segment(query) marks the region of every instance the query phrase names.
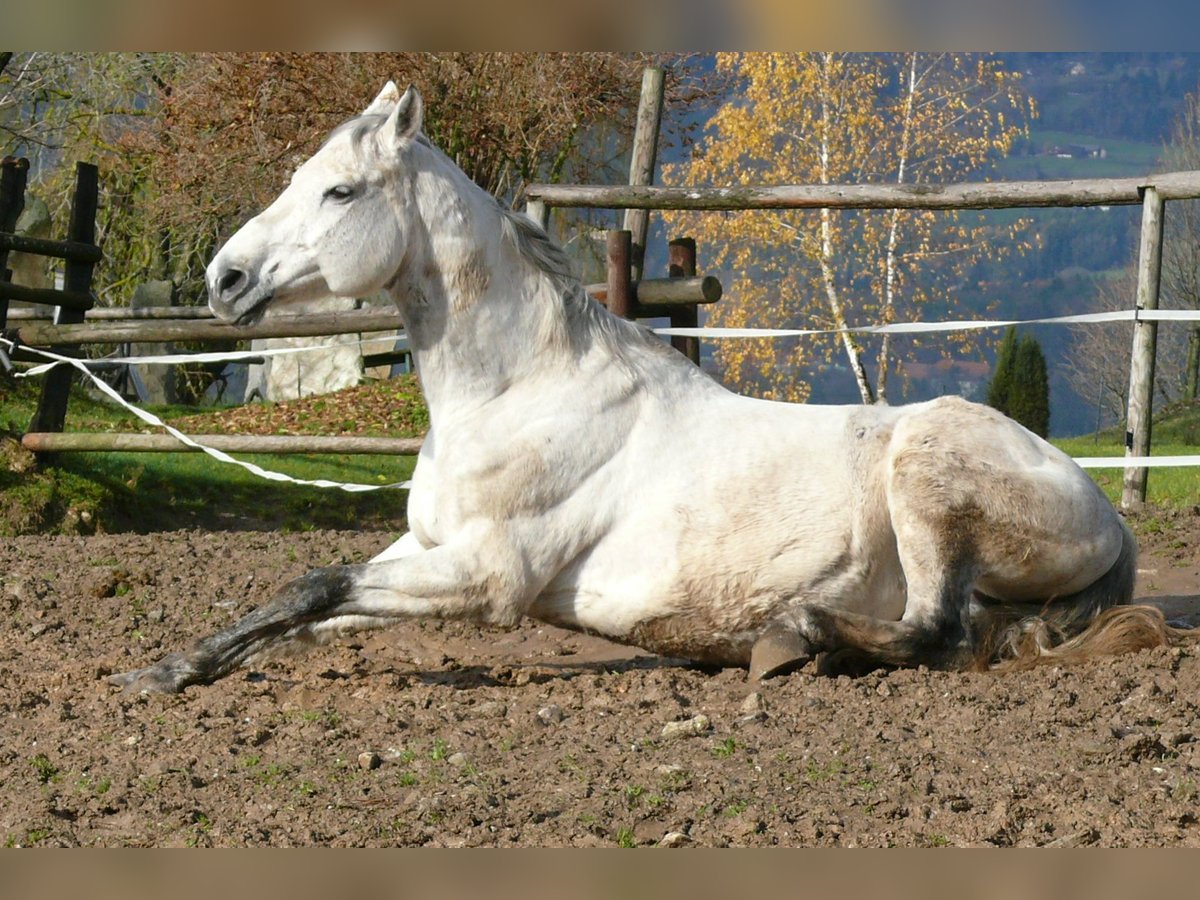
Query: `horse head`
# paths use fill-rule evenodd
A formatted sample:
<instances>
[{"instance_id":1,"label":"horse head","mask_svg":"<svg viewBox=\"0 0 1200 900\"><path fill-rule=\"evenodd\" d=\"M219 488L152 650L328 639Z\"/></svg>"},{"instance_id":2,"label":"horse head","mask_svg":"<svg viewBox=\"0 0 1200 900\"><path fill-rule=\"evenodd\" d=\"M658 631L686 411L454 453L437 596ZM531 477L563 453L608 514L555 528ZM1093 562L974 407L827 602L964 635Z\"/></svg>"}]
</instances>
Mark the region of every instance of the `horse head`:
<instances>
[{"instance_id":1,"label":"horse head","mask_svg":"<svg viewBox=\"0 0 1200 900\"><path fill-rule=\"evenodd\" d=\"M329 296L364 296L377 291L396 275L405 258L413 210L413 178L404 177L424 148L419 139L424 105L417 91L410 86L402 95L391 81L360 116L335 129L317 153L297 169L288 186L269 207L236 232L212 259L206 273L210 309L222 319L248 325L260 319L267 308Z\"/></svg>"}]
</instances>

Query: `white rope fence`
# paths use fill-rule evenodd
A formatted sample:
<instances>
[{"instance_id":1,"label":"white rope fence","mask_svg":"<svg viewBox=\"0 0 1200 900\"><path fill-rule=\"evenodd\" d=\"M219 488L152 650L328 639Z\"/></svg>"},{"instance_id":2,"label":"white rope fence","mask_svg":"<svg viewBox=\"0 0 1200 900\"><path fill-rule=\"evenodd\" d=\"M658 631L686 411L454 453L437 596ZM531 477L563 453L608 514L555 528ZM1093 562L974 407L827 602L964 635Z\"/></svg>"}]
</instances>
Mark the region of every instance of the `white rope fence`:
<instances>
[{"instance_id":1,"label":"white rope fence","mask_svg":"<svg viewBox=\"0 0 1200 900\"><path fill-rule=\"evenodd\" d=\"M315 352L379 341L373 338L302 347L174 355L135 356L118 359L82 360L24 346L22 350L42 356L47 362L20 373L17 377L32 377L43 374L58 365L70 365L83 373L106 396L148 424L162 429L185 445L195 448L222 462L238 465L256 475L271 480L353 492L411 488L411 481L382 485L373 485L297 479L232 457L222 451L201 444L166 423L156 416L131 404L88 368L88 363L137 365L232 362L298 353ZM828 329L794 329L739 327L663 327L651 329L657 335L716 339L753 339L831 335L847 333L872 335L962 332L1023 325L1063 325L1150 321L1200 321L1200 310L1151 310L1131 309L1125 310L1020 320L965 320L942 322L910 322ZM1083 468L1134 468L1200 466L1200 455L1178 456L1080 457L1073 460ZM13 341L0 337L0 343L12 350L16 349Z\"/></svg>"}]
</instances>

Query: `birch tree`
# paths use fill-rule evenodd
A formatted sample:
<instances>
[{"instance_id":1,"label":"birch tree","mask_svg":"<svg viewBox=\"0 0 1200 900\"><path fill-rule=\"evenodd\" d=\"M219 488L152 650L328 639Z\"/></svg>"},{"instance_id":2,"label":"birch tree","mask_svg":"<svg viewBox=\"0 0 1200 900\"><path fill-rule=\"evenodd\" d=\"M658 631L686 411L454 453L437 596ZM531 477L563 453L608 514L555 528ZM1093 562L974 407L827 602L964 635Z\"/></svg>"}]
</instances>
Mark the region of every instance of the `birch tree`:
<instances>
[{"instance_id":1,"label":"birch tree","mask_svg":"<svg viewBox=\"0 0 1200 900\"><path fill-rule=\"evenodd\" d=\"M715 65L740 87L714 115L689 162L667 169L664 180L684 185L944 183L979 173L990 160L1008 151L1034 109L1018 88L1016 75L988 57L948 53L856 54L826 52L793 54L755 53L718 54ZM954 306L954 289L983 253L1000 254L1023 249L1019 222L995 241L995 234L967 216L916 210L743 212L723 217L678 214L671 217L673 227L694 233L712 255L704 265L729 273L730 288L709 319L713 325L843 328L910 320L934 302L943 313ZM727 382L765 396L796 400L806 399L810 389L797 373L841 358L863 403L888 400L889 376L898 363L897 343L886 336L868 341L843 331L834 340L797 342L731 341L718 346L718 363Z\"/></svg>"}]
</instances>

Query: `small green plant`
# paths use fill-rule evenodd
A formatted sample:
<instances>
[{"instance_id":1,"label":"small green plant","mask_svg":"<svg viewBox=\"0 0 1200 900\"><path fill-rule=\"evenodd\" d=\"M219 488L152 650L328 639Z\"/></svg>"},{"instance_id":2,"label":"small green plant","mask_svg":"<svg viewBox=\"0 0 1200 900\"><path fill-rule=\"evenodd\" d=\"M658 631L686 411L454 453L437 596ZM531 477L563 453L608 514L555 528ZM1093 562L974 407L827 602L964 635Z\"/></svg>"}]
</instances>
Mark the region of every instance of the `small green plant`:
<instances>
[{"instance_id":1,"label":"small green plant","mask_svg":"<svg viewBox=\"0 0 1200 900\"><path fill-rule=\"evenodd\" d=\"M319 789L313 782L306 780L302 780L295 788L296 792L305 796L312 796L318 793Z\"/></svg>"},{"instance_id":2,"label":"small green plant","mask_svg":"<svg viewBox=\"0 0 1200 900\"><path fill-rule=\"evenodd\" d=\"M632 828L624 827L618 830L616 837L616 842L618 847L627 849L636 847L636 840Z\"/></svg>"},{"instance_id":3,"label":"small green plant","mask_svg":"<svg viewBox=\"0 0 1200 900\"><path fill-rule=\"evenodd\" d=\"M45 784L57 778L59 771L58 767L53 764L46 755L38 753L29 761L40 783Z\"/></svg>"},{"instance_id":4,"label":"small green plant","mask_svg":"<svg viewBox=\"0 0 1200 900\"><path fill-rule=\"evenodd\" d=\"M418 781L416 774L411 771L405 770L398 775L398 783L402 786L408 787L416 785Z\"/></svg>"},{"instance_id":5,"label":"small green plant","mask_svg":"<svg viewBox=\"0 0 1200 900\"><path fill-rule=\"evenodd\" d=\"M447 755L448 746L445 741L439 738L435 738L430 755L431 760L436 761L442 761Z\"/></svg>"},{"instance_id":6,"label":"small green plant","mask_svg":"<svg viewBox=\"0 0 1200 900\"><path fill-rule=\"evenodd\" d=\"M726 759L732 756L736 750L736 740L732 737L727 737L714 747L712 751L717 758Z\"/></svg>"},{"instance_id":7,"label":"small green plant","mask_svg":"<svg viewBox=\"0 0 1200 900\"><path fill-rule=\"evenodd\" d=\"M805 777L809 782L818 783L832 779L843 772L845 768L844 762L837 757L822 765L814 761L809 762L805 770Z\"/></svg>"},{"instance_id":8,"label":"small green plant","mask_svg":"<svg viewBox=\"0 0 1200 900\"><path fill-rule=\"evenodd\" d=\"M736 817L746 810L749 806L749 801L743 800L738 800L726 805L723 810L724 815L731 817Z\"/></svg>"},{"instance_id":9,"label":"small green plant","mask_svg":"<svg viewBox=\"0 0 1200 900\"><path fill-rule=\"evenodd\" d=\"M645 793L645 788L638 785L630 785L625 787L624 794L627 806L632 807L636 804L637 800Z\"/></svg>"}]
</instances>

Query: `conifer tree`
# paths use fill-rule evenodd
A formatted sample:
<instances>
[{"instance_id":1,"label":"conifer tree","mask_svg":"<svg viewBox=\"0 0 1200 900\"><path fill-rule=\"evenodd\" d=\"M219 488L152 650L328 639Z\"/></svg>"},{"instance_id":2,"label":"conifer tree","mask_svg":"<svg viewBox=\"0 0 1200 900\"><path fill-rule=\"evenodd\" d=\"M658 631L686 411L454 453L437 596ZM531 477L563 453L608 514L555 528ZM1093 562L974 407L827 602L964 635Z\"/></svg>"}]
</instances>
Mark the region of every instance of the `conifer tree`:
<instances>
[{"instance_id":1,"label":"conifer tree","mask_svg":"<svg viewBox=\"0 0 1200 900\"><path fill-rule=\"evenodd\" d=\"M1018 340L1015 328L1009 328L998 351L996 365L987 396L987 403L1040 436L1047 437L1049 428L1049 384L1044 354L1037 340L1028 334Z\"/></svg>"},{"instance_id":2,"label":"conifer tree","mask_svg":"<svg viewBox=\"0 0 1200 900\"><path fill-rule=\"evenodd\" d=\"M1010 326L998 350L992 379L989 385L986 401L989 406L1008 414L1013 375L1013 368L1016 351L1016 329Z\"/></svg>"}]
</instances>

